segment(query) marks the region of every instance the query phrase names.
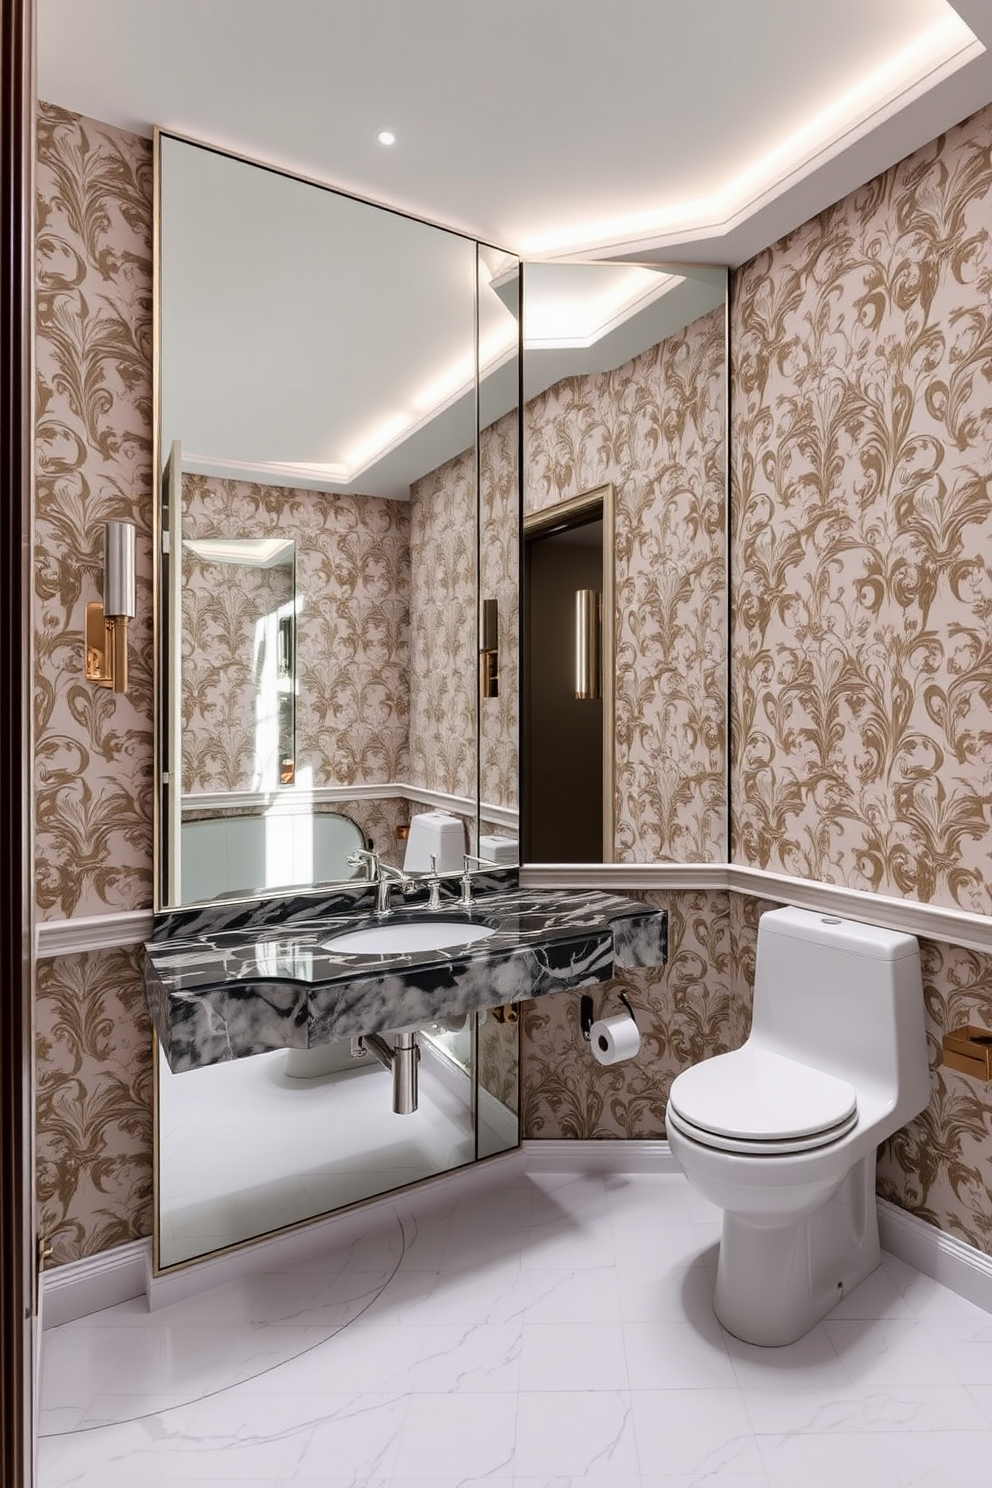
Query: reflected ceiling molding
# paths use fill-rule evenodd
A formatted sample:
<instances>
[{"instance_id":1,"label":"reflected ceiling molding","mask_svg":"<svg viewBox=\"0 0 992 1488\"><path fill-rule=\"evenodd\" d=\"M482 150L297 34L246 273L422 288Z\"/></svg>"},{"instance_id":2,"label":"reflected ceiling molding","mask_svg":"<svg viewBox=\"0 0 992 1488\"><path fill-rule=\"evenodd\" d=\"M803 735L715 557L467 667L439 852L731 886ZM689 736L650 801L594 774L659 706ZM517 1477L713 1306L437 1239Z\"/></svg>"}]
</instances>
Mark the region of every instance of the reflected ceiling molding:
<instances>
[{"instance_id":1,"label":"reflected ceiling molding","mask_svg":"<svg viewBox=\"0 0 992 1488\"><path fill-rule=\"evenodd\" d=\"M195 539L184 538L182 545L204 561L264 568L276 567L291 562L294 548L293 541L274 537L267 538L229 539L225 538Z\"/></svg>"},{"instance_id":2,"label":"reflected ceiling molding","mask_svg":"<svg viewBox=\"0 0 992 1488\"><path fill-rule=\"evenodd\" d=\"M720 304L726 291L724 271L689 266L578 261L528 264L524 307L525 397L531 399L563 377L611 371ZM407 499L411 482L462 451L463 414L475 396L475 358L463 357L442 370L409 398L414 410L387 417L344 461L322 463L282 461L248 462L183 452L183 468L190 473L347 494L371 493ZM502 307L496 328L481 336L479 347L480 415L483 426L492 424L515 404L518 345L519 275L517 260L499 253L489 286Z\"/></svg>"},{"instance_id":3,"label":"reflected ceiling molding","mask_svg":"<svg viewBox=\"0 0 992 1488\"><path fill-rule=\"evenodd\" d=\"M985 54L986 48L960 16L949 11L942 20L926 29L882 64L857 80L823 110L801 122L772 149L707 196L670 204L619 218L595 221L525 237L518 246L523 257L541 260L584 252L648 250L674 241L723 236L818 165L838 154L968 64Z\"/></svg>"}]
</instances>

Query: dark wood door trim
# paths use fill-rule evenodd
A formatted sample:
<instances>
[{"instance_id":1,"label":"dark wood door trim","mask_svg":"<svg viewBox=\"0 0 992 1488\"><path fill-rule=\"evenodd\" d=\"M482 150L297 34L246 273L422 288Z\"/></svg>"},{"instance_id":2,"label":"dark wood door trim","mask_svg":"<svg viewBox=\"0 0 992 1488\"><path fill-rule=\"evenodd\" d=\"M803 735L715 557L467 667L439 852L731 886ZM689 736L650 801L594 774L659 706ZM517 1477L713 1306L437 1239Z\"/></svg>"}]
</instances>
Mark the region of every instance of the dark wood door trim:
<instances>
[{"instance_id":1,"label":"dark wood door trim","mask_svg":"<svg viewBox=\"0 0 992 1488\"><path fill-rule=\"evenodd\" d=\"M33 1209L33 997L31 957L31 636L32 522L31 483L32 414L33 188L34 88L32 0L2 0L0 27L0 441L0 639L4 659L0 674L0 818L3 870L0 880L0 1488L25 1488L33 1482L35 1247Z\"/></svg>"}]
</instances>

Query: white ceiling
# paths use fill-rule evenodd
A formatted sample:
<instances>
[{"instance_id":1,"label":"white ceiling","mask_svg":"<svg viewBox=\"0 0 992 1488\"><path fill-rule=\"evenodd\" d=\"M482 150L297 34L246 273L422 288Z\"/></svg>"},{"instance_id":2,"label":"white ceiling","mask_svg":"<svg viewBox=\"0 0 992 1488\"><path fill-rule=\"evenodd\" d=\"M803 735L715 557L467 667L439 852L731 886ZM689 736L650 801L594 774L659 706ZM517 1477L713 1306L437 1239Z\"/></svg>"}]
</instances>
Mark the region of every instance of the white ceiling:
<instances>
[{"instance_id":1,"label":"white ceiling","mask_svg":"<svg viewBox=\"0 0 992 1488\"><path fill-rule=\"evenodd\" d=\"M41 99L149 135L154 125L270 163L469 234L528 259L617 258L682 268L674 279L643 269L532 267L525 297L527 396L568 373L616 366L719 301L722 290L703 265L736 264L992 98L992 0L641 0L249 0L38 0L38 89ZM270 172L249 171L250 191L230 184L244 168L212 152L185 151L225 173L223 190L197 178L183 220L198 224L194 240L172 245L181 315L163 321L165 433L181 438L191 468L392 496L472 441L474 397L459 371L473 310L474 262L461 241L307 188L293 209L253 195L301 188ZM514 397L512 285L500 290L500 254L487 253L479 311L494 337L481 421L497 417ZM308 217L338 209L375 217L381 226L348 259L334 230L315 230ZM356 290L361 282L380 297L376 324L392 334L374 342ZM383 221L396 239L388 271L371 256L381 249ZM575 326L577 284L595 312L587 328ZM211 212L216 219L217 262L207 263ZM264 266L277 260L288 267L278 287ZM383 127L398 137L392 148L377 143ZM162 294L168 307L170 282L165 251ZM335 240L334 275L326 273L330 239Z\"/></svg>"},{"instance_id":2,"label":"white ceiling","mask_svg":"<svg viewBox=\"0 0 992 1488\"><path fill-rule=\"evenodd\" d=\"M690 260L736 264L992 98L992 5L986 0L747 0L317 0L38 0L38 86L42 99L146 133L156 124L254 156L454 227L532 258L589 250L670 256L676 247ZM388 149L375 138L386 127L398 137Z\"/></svg>"}]
</instances>

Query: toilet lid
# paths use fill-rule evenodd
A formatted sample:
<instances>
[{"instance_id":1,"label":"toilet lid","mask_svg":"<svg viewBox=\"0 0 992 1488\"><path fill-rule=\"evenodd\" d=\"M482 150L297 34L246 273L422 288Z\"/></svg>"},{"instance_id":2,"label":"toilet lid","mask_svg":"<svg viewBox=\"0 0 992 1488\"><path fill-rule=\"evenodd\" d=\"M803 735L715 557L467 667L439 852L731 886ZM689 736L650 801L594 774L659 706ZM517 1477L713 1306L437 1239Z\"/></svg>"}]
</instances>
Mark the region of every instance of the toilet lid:
<instances>
[{"instance_id":1,"label":"toilet lid","mask_svg":"<svg viewBox=\"0 0 992 1488\"><path fill-rule=\"evenodd\" d=\"M676 1117L702 1132L734 1142L820 1145L843 1134L857 1119L856 1089L845 1080L789 1058L745 1045L743 1049L704 1060L681 1073L672 1084L669 1104Z\"/></svg>"}]
</instances>

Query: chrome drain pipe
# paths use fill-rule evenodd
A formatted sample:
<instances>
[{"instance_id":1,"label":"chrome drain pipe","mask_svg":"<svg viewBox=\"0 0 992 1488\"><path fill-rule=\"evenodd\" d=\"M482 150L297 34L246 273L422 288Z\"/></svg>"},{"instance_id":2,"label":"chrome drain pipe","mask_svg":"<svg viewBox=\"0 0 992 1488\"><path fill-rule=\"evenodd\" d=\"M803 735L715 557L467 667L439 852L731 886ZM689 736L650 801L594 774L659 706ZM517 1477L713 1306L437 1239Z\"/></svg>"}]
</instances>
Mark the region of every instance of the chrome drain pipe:
<instances>
[{"instance_id":1,"label":"chrome drain pipe","mask_svg":"<svg viewBox=\"0 0 992 1488\"><path fill-rule=\"evenodd\" d=\"M395 1114L410 1114L416 1111L418 1106L418 1065L420 1057L420 1050L414 1029L394 1034L395 1043L391 1046L379 1034L373 1033L362 1036L359 1042L385 1066L392 1074L393 1095L392 1108Z\"/></svg>"}]
</instances>

